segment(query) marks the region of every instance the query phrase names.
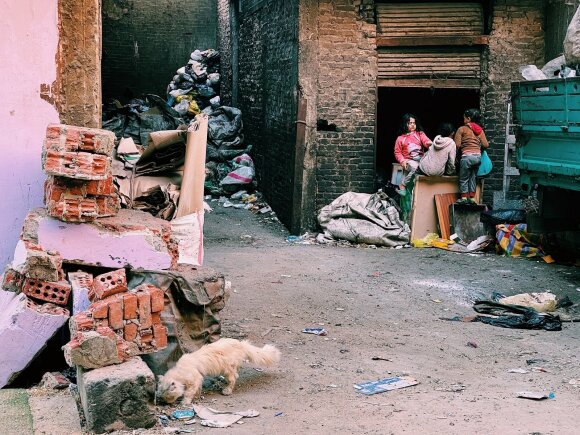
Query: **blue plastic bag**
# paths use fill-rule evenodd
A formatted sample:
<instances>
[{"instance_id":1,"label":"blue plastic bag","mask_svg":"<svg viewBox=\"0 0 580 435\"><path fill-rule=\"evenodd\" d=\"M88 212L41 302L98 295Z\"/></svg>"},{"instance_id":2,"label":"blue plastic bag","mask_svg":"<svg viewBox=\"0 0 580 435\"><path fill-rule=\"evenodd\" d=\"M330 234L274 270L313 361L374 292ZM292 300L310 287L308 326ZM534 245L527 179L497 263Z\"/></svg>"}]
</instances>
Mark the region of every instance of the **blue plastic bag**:
<instances>
[{"instance_id":1,"label":"blue plastic bag","mask_svg":"<svg viewBox=\"0 0 580 435\"><path fill-rule=\"evenodd\" d=\"M486 151L484 150L481 155L481 162L477 173L477 177L481 177L486 176L490 173L493 167L491 160L488 155Z\"/></svg>"}]
</instances>

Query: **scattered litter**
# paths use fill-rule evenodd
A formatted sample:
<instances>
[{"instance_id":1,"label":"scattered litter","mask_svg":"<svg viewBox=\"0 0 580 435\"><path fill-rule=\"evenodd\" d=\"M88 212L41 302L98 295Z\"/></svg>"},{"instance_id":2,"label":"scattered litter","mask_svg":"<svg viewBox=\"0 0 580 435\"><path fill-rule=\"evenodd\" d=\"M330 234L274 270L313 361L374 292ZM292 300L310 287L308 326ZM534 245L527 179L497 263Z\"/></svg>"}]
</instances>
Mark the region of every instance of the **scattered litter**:
<instances>
[{"instance_id":1,"label":"scattered litter","mask_svg":"<svg viewBox=\"0 0 580 435\"><path fill-rule=\"evenodd\" d=\"M330 384L328 385L327 386L327 387L331 388L335 388L339 387L335 384Z\"/></svg>"},{"instance_id":2,"label":"scattered litter","mask_svg":"<svg viewBox=\"0 0 580 435\"><path fill-rule=\"evenodd\" d=\"M291 275L283 274L279 276L286 278L291 278Z\"/></svg>"},{"instance_id":3,"label":"scattered litter","mask_svg":"<svg viewBox=\"0 0 580 435\"><path fill-rule=\"evenodd\" d=\"M376 356L375 356L371 358L371 360L376 361L387 361L391 362L392 360L387 358Z\"/></svg>"},{"instance_id":4,"label":"scattered litter","mask_svg":"<svg viewBox=\"0 0 580 435\"><path fill-rule=\"evenodd\" d=\"M264 207L260 209L259 208L259 213L262 214L264 214L272 211L272 210L270 206L265 206L267 207Z\"/></svg>"},{"instance_id":5,"label":"scattered litter","mask_svg":"<svg viewBox=\"0 0 580 435\"><path fill-rule=\"evenodd\" d=\"M528 293L518 294L513 296L505 297L497 301L498 302L503 304L524 306L532 308L539 312L553 312L556 308L556 296L549 292L544 292L542 293Z\"/></svg>"},{"instance_id":6,"label":"scattered litter","mask_svg":"<svg viewBox=\"0 0 580 435\"><path fill-rule=\"evenodd\" d=\"M169 422L169 417L165 415L159 415L158 417L161 425L164 426L166 426Z\"/></svg>"},{"instance_id":7,"label":"scattered litter","mask_svg":"<svg viewBox=\"0 0 580 435\"><path fill-rule=\"evenodd\" d=\"M270 328L268 329L261 334L262 337L265 337L267 335L271 332L272 332L273 328Z\"/></svg>"},{"instance_id":8,"label":"scattered litter","mask_svg":"<svg viewBox=\"0 0 580 435\"><path fill-rule=\"evenodd\" d=\"M442 303L442 301L438 299L433 299L432 302L437 303Z\"/></svg>"},{"instance_id":9,"label":"scattered litter","mask_svg":"<svg viewBox=\"0 0 580 435\"><path fill-rule=\"evenodd\" d=\"M455 392L461 392L465 390L466 388L466 386L462 384L453 384L448 388L444 391Z\"/></svg>"},{"instance_id":10,"label":"scattered litter","mask_svg":"<svg viewBox=\"0 0 580 435\"><path fill-rule=\"evenodd\" d=\"M580 379L571 379L568 383L571 385L578 387L580 387Z\"/></svg>"},{"instance_id":11,"label":"scattered litter","mask_svg":"<svg viewBox=\"0 0 580 435\"><path fill-rule=\"evenodd\" d=\"M513 373L524 374L529 373L529 371L525 369L519 368L514 368L516 369L512 369L508 370L508 373Z\"/></svg>"},{"instance_id":12,"label":"scattered litter","mask_svg":"<svg viewBox=\"0 0 580 435\"><path fill-rule=\"evenodd\" d=\"M534 358L536 359L530 359L526 360L526 362L528 365L532 365L544 363L547 363L548 361L544 359L538 358Z\"/></svg>"},{"instance_id":13,"label":"scattered litter","mask_svg":"<svg viewBox=\"0 0 580 435\"><path fill-rule=\"evenodd\" d=\"M375 381L371 381L355 384L354 388L359 392L366 395L370 395L417 385L418 383L415 379L408 377L391 377Z\"/></svg>"},{"instance_id":14,"label":"scattered litter","mask_svg":"<svg viewBox=\"0 0 580 435\"><path fill-rule=\"evenodd\" d=\"M342 308L336 308L336 311L343 311L346 309Z\"/></svg>"},{"instance_id":15,"label":"scattered litter","mask_svg":"<svg viewBox=\"0 0 580 435\"><path fill-rule=\"evenodd\" d=\"M265 369L255 367L254 370L258 372L263 372L264 370Z\"/></svg>"},{"instance_id":16,"label":"scattered litter","mask_svg":"<svg viewBox=\"0 0 580 435\"><path fill-rule=\"evenodd\" d=\"M476 348L478 348L478 346L476 342L472 341L468 341L466 345L469 347Z\"/></svg>"},{"instance_id":17,"label":"scattered litter","mask_svg":"<svg viewBox=\"0 0 580 435\"><path fill-rule=\"evenodd\" d=\"M192 419L190 420L183 422L185 425L191 425L196 423L196 419Z\"/></svg>"},{"instance_id":18,"label":"scattered litter","mask_svg":"<svg viewBox=\"0 0 580 435\"><path fill-rule=\"evenodd\" d=\"M505 328L526 329L544 329L548 331L560 331L562 327L559 316L545 313L539 313L533 308L514 305L508 305L490 301L476 301L473 306L474 310L479 313L490 315L491 316L476 316L474 320L484 323Z\"/></svg>"},{"instance_id":19,"label":"scattered litter","mask_svg":"<svg viewBox=\"0 0 580 435\"><path fill-rule=\"evenodd\" d=\"M327 335L327 331L323 328L305 328L301 331L304 333L317 335L321 336L325 336Z\"/></svg>"},{"instance_id":20,"label":"scattered litter","mask_svg":"<svg viewBox=\"0 0 580 435\"><path fill-rule=\"evenodd\" d=\"M200 405L193 405L195 412L200 419L200 425L208 427L223 428L228 427L242 419L244 417L250 418L251 417L256 417L260 415L258 411L254 410L240 411L236 412L230 411L220 411Z\"/></svg>"},{"instance_id":21,"label":"scattered litter","mask_svg":"<svg viewBox=\"0 0 580 435\"><path fill-rule=\"evenodd\" d=\"M534 400L542 400L555 397L554 393L550 393L549 395L544 393L534 392L525 391L521 392L518 392L516 397Z\"/></svg>"},{"instance_id":22,"label":"scattered litter","mask_svg":"<svg viewBox=\"0 0 580 435\"><path fill-rule=\"evenodd\" d=\"M549 371L542 367L531 367L531 371L534 372L541 372L546 373Z\"/></svg>"},{"instance_id":23,"label":"scattered litter","mask_svg":"<svg viewBox=\"0 0 580 435\"><path fill-rule=\"evenodd\" d=\"M238 200L242 199L242 197L248 192L245 190L241 190L237 192L233 194L232 194L230 198L234 200Z\"/></svg>"},{"instance_id":24,"label":"scattered litter","mask_svg":"<svg viewBox=\"0 0 580 435\"><path fill-rule=\"evenodd\" d=\"M190 419L196 416L194 410L175 410L171 415L172 418L178 420L183 420Z\"/></svg>"},{"instance_id":25,"label":"scattered litter","mask_svg":"<svg viewBox=\"0 0 580 435\"><path fill-rule=\"evenodd\" d=\"M275 417L284 416L284 413L282 412L278 412L274 414Z\"/></svg>"}]
</instances>

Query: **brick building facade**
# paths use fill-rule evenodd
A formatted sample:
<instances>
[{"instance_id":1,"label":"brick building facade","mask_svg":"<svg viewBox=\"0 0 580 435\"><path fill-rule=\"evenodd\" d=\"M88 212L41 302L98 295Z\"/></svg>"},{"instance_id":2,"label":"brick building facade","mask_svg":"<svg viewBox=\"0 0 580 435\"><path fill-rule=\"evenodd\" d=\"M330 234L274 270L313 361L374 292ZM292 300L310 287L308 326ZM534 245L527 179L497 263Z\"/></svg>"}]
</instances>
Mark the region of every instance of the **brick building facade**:
<instances>
[{"instance_id":1,"label":"brick building facade","mask_svg":"<svg viewBox=\"0 0 580 435\"><path fill-rule=\"evenodd\" d=\"M164 96L168 84L178 68L186 64L190 53L196 49L216 48L217 13L215 0L199 0L192 2L187 2L172 0L105 0L101 4L102 22L102 66L103 102L113 98L125 100L140 96L144 93L152 93Z\"/></svg>"},{"instance_id":2,"label":"brick building facade","mask_svg":"<svg viewBox=\"0 0 580 435\"><path fill-rule=\"evenodd\" d=\"M392 135L401 115L392 109L400 99L419 98L427 105L435 105L442 101L449 103L445 113L459 124L464 108L478 104L484 116L484 127L492 145L490 153L495 165L491 175L486 181L485 200L491 204L494 191L502 190L506 114L510 83L520 79L519 66L527 64L543 65L545 55L545 24L546 0L498 0L463 2L459 5L478 3L482 12L481 35L465 39L464 46L456 47L459 43L442 38L450 53L467 53L478 58L477 73L467 79L455 79L453 74L434 80L399 77L385 79L385 53L421 52L422 48L403 38L384 38L386 30L380 28L380 11L384 4L397 8L397 2L366 0L296 0L285 2L269 0L218 0L218 44L233 73L223 82L225 103L231 103L236 92L250 142L254 144L261 189L283 222L295 233L316 227L316 211L346 191L372 192L378 187L377 172L381 165L389 174ZM438 3L459 3L458 2L398 2L406 8ZM438 119L437 110L422 110L423 117ZM428 47L425 52L435 52L433 59L437 60L437 47ZM403 41L404 45L397 47L393 41ZM434 136L434 127L428 132Z\"/></svg>"}]
</instances>

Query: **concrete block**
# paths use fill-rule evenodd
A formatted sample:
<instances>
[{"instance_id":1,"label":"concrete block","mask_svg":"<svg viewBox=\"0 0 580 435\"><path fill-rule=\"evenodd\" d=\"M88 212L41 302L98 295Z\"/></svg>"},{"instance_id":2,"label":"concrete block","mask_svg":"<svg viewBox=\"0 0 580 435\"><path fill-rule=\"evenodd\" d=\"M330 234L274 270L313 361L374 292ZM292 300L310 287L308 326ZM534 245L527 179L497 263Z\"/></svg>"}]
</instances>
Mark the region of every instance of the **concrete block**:
<instances>
[{"instance_id":1,"label":"concrete block","mask_svg":"<svg viewBox=\"0 0 580 435\"><path fill-rule=\"evenodd\" d=\"M112 268L129 267L151 270L168 269L177 264L177 245L171 234L171 226L169 222L154 217L147 213L123 208L116 216L99 219L91 223L79 224L63 222L49 216L43 208L30 211L25 220L22 235L23 240L42 245L45 250L59 251L64 263L72 264L93 265Z\"/></svg>"},{"instance_id":2,"label":"concrete block","mask_svg":"<svg viewBox=\"0 0 580 435\"><path fill-rule=\"evenodd\" d=\"M62 267L62 259L57 251L47 251L37 244L26 241L19 240L16 246L12 264L14 269L24 276L29 278L53 282L64 280L64 273Z\"/></svg>"},{"instance_id":3,"label":"concrete block","mask_svg":"<svg viewBox=\"0 0 580 435\"><path fill-rule=\"evenodd\" d=\"M153 397L155 386L154 374L138 356L122 364L87 371L81 368L77 368L77 380L81 402L87 425L87 430L91 432L100 433L116 430L147 428L154 426L157 420L150 403Z\"/></svg>"},{"instance_id":4,"label":"concrete block","mask_svg":"<svg viewBox=\"0 0 580 435\"><path fill-rule=\"evenodd\" d=\"M111 158L104 155L84 152L57 152L49 149L44 151L42 157L43 169L49 175L73 178L80 180L104 180L110 177L112 173L111 170L112 163Z\"/></svg>"},{"instance_id":5,"label":"concrete block","mask_svg":"<svg viewBox=\"0 0 580 435\"><path fill-rule=\"evenodd\" d=\"M93 331L83 331L77 332L70 342L63 346L63 349L66 362L71 366L77 366L87 368L98 368L122 362L122 360L119 356L117 348L117 338L111 329L111 333L102 334L104 328L100 328L101 332Z\"/></svg>"},{"instance_id":6,"label":"concrete block","mask_svg":"<svg viewBox=\"0 0 580 435\"><path fill-rule=\"evenodd\" d=\"M68 273L68 281L70 282L72 289L72 314L74 315L87 309L90 304L89 293L92 292L93 278L92 274L82 271ZM103 317L106 317L106 313Z\"/></svg>"},{"instance_id":7,"label":"concrete block","mask_svg":"<svg viewBox=\"0 0 580 435\"><path fill-rule=\"evenodd\" d=\"M107 156L111 156L114 148L115 136L113 132L101 129L80 127L62 124L49 124L46 133L46 138L44 144L44 149L60 152L70 151L73 152L81 151L98 154L103 154Z\"/></svg>"},{"instance_id":8,"label":"concrete block","mask_svg":"<svg viewBox=\"0 0 580 435\"><path fill-rule=\"evenodd\" d=\"M52 304L39 305L28 299L23 293L18 294L0 290L0 306L2 310L0 314L0 370L0 388L9 384L34 358L44 347L47 341L65 324L69 317L68 310Z\"/></svg>"},{"instance_id":9,"label":"concrete block","mask_svg":"<svg viewBox=\"0 0 580 435\"><path fill-rule=\"evenodd\" d=\"M22 287L24 278L22 274L18 271L13 268L12 264L8 264L5 269L1 281L1 288L7 291L19 293Z\"/></svg>"}]
</instances>

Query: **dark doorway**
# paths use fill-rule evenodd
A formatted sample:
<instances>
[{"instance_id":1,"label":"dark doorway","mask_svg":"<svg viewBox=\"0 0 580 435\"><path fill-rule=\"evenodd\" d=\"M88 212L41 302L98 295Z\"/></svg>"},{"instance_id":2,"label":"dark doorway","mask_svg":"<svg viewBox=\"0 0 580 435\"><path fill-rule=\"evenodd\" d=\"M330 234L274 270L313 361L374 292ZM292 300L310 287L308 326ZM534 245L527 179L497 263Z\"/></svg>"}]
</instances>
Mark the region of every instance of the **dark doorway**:
<instances>
[{"instance_id":1,"label":"dark doorway","mask_svg":"<svg viewBox=\"0 0 580 435\"><path fill-rule=\"evenodd\" d=\"M393 154L394 146L402 116L406 113L411 113L417 116L421 123L425 132L431 140L435 137L438 125L442 122L450 122L457 127L463 125L463 110L473 107L479 108L480 102L480 92L476 89L443 89L382 87L378 89L377 128L377 181L379 188L391 180L392 164L396 161Z\"/></svg>"}]
</instances>

